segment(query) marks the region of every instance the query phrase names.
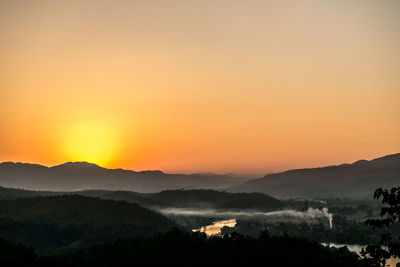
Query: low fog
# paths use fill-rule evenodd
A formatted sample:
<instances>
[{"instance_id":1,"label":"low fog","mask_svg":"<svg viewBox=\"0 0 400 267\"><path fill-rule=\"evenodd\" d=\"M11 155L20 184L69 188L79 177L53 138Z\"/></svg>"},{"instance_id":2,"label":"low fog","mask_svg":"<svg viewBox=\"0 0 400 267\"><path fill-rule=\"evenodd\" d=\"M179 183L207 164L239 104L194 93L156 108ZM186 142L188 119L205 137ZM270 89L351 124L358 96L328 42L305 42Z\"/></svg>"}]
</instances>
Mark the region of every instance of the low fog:
<instances>
[{"instance_id":1,"label":"low fog","mask_svg":"<svg viewBox=\"0 0 400 267\"><path fill-rule=\"evenodd\" d=\"M220 211L209 209L193 209L175 208L171 208L159 209L158 211L166 215L191 216L218 217L232 218L243 217L250 217L259 216L264 217L287 218L297 218L305 220L312 219L323 218L327 218L331 229L332 227L333 214L329 213L328 208L318 209L309 207L307 211L289 210L281 210L269 212L251 211Z\"/></svg>"}]
</instances>

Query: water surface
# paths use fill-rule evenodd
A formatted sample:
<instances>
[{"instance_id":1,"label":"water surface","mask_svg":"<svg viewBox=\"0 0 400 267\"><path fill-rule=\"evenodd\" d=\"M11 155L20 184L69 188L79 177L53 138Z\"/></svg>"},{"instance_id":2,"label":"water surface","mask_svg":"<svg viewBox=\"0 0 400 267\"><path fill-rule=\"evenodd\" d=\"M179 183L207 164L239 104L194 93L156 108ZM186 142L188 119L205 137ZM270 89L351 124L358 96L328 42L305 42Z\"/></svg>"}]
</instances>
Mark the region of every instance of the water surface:
<instances>
[{"instance_id":1,"label":"water surface","mask_svg":"<svg viewBox=\"0 0 400 267\"><path fill-rule=\"evenodd\" d=\"M194 229L191 231L196 232L202 232L206 233L207 236L209 236L222 233L221 232L221 228L225 227L223 226L234 227L236 224L236 219L234 218L235 219L231 219L225 220L215 221L212 225L204 226L198 229Z\"/></svg>"}]
</instances>

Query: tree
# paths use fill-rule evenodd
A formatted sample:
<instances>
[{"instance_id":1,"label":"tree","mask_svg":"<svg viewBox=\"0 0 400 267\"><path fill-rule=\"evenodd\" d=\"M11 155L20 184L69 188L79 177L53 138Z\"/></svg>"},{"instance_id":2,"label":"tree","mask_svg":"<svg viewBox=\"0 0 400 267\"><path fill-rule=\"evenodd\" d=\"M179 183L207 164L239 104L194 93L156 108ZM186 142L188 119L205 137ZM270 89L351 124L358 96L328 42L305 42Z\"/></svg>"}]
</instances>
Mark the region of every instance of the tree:
<instances>
[{"instance_id":1,"label":"tree","mask_svg":"<svg viewBox=\"0 0 400 267\"><path fill-rule=\"evenodd\" d=\"M394 225L400 223L400 187L395 187L390 190L379 188L375 191L374 196L376 200L382 199L382 206L380 214L381 219L367 219L366 224L376 228L384 228L388 229ZM400 257L400 236L396 237L391 235L389 232L382 234L380 243L377 245L369 245L364 249L362 250L361 255L364 256L364 260L368 262L372 266L385 266L387 260L391 257Z\"/></svg>"}]
</instances>

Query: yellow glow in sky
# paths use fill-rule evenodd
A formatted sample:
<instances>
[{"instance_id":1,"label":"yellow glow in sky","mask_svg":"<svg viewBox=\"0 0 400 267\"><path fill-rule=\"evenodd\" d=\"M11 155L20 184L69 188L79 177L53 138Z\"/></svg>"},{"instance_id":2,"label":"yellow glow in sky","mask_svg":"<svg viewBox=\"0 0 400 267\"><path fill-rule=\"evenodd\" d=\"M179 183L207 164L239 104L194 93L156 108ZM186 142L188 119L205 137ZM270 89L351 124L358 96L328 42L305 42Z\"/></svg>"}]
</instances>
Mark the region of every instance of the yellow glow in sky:
<instances>
[{"instance_id":1,"label":"yellow glow in sky","mask_svg":"<svg viewBox=\"0 0 400 267\"><path fill-rule=\"evenodd\" d=\"M117 155L118 140L113 132L115 130L105 124L99 123L88 122L77 125L73 125L65 131L65 156L70 161L86 161L96 163L103 166L107 166L110 160Z\"/></svg>"}]
</instances>

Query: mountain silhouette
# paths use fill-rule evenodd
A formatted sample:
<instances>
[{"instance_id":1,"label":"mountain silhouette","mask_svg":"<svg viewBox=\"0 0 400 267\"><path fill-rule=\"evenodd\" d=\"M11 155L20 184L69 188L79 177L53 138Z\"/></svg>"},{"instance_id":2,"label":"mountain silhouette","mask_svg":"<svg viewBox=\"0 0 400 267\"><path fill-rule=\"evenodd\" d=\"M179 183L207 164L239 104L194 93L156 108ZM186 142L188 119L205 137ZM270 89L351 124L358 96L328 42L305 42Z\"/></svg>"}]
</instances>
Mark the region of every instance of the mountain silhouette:
<instances>
[{"instance_id":1,"label":"mountain silhouette","mask_svg":"<svg viewBox=\"0 0 400 267\"><path fill-rule=\"evenodd\" d=\"M118 169L109 169L101 167L95 164L84 162L69 162L52 167L48 167L36 164L7 162L4 162L0 164L0 185L6 187L21 188L26 189L39 190L71 191L93 189L120 190L124 190L140 192L157 192L169 189L198 189L202 188L215 189L222 189L241 182L239 178L226 175L179 174L168 174L158 170L152 171L142 171L138 172L130 170Z\"/></svg>"},{"instance_id":2,"label":"mountain silhouette","mask_svg":"<svg viewBox=\"0 0 400 267\"><path fill-rule=\"evenodd\" d=\"M227 175L205 174L170 174L159 171L136 171L120 169L107 169L91 163L83 162L69 162L52 167L48 167L37 164L6 162L0 163L0 186L33 190L78 191L93 189L132 191L144 193L158 192L165 190L188 189L226 189L232 192L261 192L276 197L284 198L301 197L337 197L370 198L376 188L381 187L391 187L400 185L400 153L369 160L360 160L350 164L313 168L289 170L284 172L270 174L258 179L247 180Z\"/></svg>"},{"instance_id":3,"label":"mountain silhouette","mask_svg":"<svg viewBox=\"0 0 400 267\"><path fill-rule=\"evenodd\" d=\"M272 196L285 198L294 197L340 197L363 198L371 198L375 189L379 187L390 188L394 186L400 186L400 153L369 160L361 160L357 161L352 164L346 164L316 168L298 169L277 173L267 175L262 178L250 180L239 185L231 187L228 191L239 192L261 192Z\"/></svg>"}]
</instances>

